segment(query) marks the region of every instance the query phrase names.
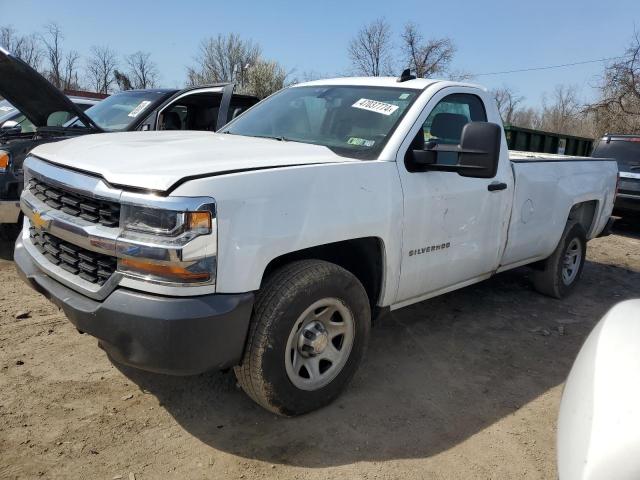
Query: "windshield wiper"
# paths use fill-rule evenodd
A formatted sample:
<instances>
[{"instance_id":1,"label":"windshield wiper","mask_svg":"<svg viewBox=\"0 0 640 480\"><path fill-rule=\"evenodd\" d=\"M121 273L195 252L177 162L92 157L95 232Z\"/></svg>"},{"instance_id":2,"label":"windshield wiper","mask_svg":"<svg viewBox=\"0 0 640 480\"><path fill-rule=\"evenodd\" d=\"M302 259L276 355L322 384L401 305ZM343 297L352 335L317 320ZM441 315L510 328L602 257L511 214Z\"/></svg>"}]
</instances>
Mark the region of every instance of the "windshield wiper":
<instances>
[{"instance_id":1,"label":"windshield wiper","mask_svg":"<svg viewBox=\"0 0 640 480\"><path fill-rule=\"evenodd\" d=\"M290 139L282 135L276 136L277 135L272 136L266 135L253 135L234 133L228 130L223 130L225 131L218 132L220 133L233 135L244 136L255 138L261 138L287 142L291 141L295 142L299 142L300 141Z\"/></svg>"}]
</instances>

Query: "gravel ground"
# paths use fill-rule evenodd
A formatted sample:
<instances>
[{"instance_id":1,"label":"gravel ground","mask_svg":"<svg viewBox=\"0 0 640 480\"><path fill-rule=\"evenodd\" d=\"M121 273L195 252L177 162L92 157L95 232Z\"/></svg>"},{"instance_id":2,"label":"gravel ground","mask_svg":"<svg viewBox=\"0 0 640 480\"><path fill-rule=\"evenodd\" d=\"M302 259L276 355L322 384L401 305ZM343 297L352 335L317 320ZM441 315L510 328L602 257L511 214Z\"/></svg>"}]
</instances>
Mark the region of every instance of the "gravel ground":
<instances>
[{"instance_id":1,"label":"gravel ground","mask_svg":"<svg viewBox=\"0 0 640 480\"><path fill-rule=\"evenodd\" d=\"M368 357L348 390L328 408L296 419L281 419L255 406L237 387L232 373L215 373L185 378L164 376L137 371L112 364L91 336L80 335L54 306L19 281L10 258L10 244L1 247L0 283L0 478L128 479L189 478L374 479L555 478L555 425L562 384L586 335L606 310L619 301L640 296L640 228L624 224L616 235L591 241L582 280L571 298L559 302L533 292L526 268L501 274L486 282L397 311L381 320L374 328Z\"/></svg>"}]
</instances>

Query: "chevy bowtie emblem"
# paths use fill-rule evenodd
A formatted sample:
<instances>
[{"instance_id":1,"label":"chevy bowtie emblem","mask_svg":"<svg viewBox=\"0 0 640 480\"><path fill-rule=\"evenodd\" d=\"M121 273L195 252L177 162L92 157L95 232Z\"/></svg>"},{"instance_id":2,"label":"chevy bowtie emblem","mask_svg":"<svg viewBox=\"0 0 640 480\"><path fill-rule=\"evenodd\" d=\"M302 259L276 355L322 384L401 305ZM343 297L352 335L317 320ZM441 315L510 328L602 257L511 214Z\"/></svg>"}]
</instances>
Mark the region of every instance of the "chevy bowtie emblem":
<instances>
[{"instance_id":1,"label":"chevy bowtie emblem","mask_svg":"<svg viewBox=\"0 0 640 480\"><path fill-rule=\"evenodd\" d=\"M45 229L49 228L50 220L44 219L39 212L35 212L32 218L32 222L36 228L41 229Z\"/></svg>"}]
</instances>

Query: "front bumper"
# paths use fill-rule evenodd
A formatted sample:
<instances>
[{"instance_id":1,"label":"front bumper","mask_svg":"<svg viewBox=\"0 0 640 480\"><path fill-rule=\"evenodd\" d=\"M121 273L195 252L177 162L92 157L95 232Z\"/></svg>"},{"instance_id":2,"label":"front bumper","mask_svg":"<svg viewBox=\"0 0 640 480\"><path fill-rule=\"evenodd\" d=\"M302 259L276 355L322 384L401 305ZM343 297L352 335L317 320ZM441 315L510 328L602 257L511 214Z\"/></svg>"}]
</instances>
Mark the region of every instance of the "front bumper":
<instances>
[{"instance_id":1,"label":"front bumper","mask_svg":"<svg viewBox=\"0 0 640 480\"><path fill-rule=\"evenodd\" d=\"M222 369L238 364L242 357L254 299L253 293L233 294L212 294L193 297L172 297L149 294L123 288L118 288L102 301L93 300L65 286L43 273L36 265L19 237L16 243L14 258L18 272L28 284L63 310L70 321L80 330L98 338L105 350L115 361L145 370L176 375L189 375L215 369Z\"/></svg>"}]
</instances>

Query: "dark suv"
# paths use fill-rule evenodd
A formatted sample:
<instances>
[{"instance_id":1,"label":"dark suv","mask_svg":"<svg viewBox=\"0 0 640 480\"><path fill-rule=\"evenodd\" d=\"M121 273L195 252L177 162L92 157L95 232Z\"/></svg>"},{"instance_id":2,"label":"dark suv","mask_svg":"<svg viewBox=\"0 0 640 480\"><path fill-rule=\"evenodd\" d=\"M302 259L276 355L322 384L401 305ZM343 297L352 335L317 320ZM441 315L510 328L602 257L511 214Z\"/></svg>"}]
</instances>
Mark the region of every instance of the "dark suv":
<instances>
[{"instance_id":1,"label":"dark suv","mask_svg":"<svg viewBox=\"0 0 640 480\"><path fill-rule=\"evenodd\" d=\"M636 214L640 214L640 135L618 135L608 134L601 139L593 150L592 156L602 158L613 158L617 161L619 172L619 178L618 192L615 203L614 211L620 215L625 215L631 213Z\"/></svg>"},{"instance_id":2,"label":"dark suv","mask_svg":"<svg viewBox=\"0 0 640 480\"><path fill-rule=\"evenodd\" d=\"M0 95L25 116L25 122L12 124L9 128L0 129L0 236L12 236L17 233L20 221L19 197L23 187L22 165L28 153L38 145L84 134L111 132L160 130L190 130L215 131L260 100L256 97L234 93L234 83L228 83L190 87L183 89L155 89L123 91L110 96L85 111L76 105L58 89L27 64L0 47ZM66 123L59 123L59 118L64 118Z\"/></svg>"}]
</instances>

